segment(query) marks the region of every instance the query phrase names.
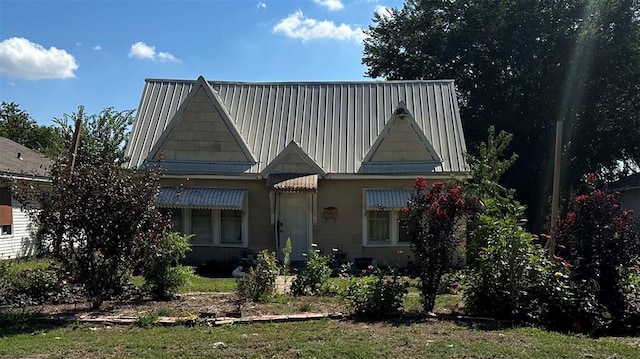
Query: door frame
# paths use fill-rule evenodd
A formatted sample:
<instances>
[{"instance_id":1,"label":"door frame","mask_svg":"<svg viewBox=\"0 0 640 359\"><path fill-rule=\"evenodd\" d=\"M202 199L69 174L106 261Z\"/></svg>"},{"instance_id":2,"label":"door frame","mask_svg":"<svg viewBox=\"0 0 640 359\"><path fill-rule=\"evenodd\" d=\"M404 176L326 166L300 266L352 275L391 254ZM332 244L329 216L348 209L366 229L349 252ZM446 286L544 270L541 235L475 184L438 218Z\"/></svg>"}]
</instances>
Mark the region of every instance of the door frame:
<instances>
[{"instance_id":1,"label":"door frame","mask_svg":"<svg viewBox=\"0 0 640 359\"><path fill-rule=\"evenodd\" d=\"M282 260L284 256L281 249L284 247L286 240L282 235L281 229L280 227L282 223L281 212L282 201L280 197L283 194L304 196L306 199L306 244L306 250L302 253L307 253L312 248L313 238L314 212L315 193L303 192L276 192L274 198L275 206L275 221L274 225L276 240L277 258Z\"/></svg>"}]
</instances>

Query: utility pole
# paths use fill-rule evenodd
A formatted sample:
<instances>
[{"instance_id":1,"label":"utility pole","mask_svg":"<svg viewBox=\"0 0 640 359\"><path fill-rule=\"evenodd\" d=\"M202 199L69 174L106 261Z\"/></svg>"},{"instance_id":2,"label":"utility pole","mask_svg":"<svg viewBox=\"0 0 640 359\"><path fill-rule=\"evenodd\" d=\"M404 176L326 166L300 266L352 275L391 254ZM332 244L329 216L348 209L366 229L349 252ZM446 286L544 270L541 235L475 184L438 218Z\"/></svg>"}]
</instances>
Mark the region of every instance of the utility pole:
<instances>
[{"instance_id":1,"label":"utility pole","mask_svg":"<svg viewBox=\"0 0 640 359\"><path fill-rule=\"evenodd\" d=\"M82 117L83 113L81 111L77 116L75 122L75 128L71 146L70 151L71 156L70 173L69 175L72 176L74 169L77 155L77 151L79 146L81 130L82 126Z\"/></svg>"},{"instance_id":2,"label":"utility pole","mask_svg":"<svg viewBox=\"0 0 640 359\"><path fill-rule=\"evenodd\" d=\"M550 237L548 244L549 255L552 259L555 254L556 240L556 235L559 212L560 184L561 172L562 148L562 143L563 121L557 121L556 129L555 148L553 183L552 201Z\"/></svg>"}]
</instances>

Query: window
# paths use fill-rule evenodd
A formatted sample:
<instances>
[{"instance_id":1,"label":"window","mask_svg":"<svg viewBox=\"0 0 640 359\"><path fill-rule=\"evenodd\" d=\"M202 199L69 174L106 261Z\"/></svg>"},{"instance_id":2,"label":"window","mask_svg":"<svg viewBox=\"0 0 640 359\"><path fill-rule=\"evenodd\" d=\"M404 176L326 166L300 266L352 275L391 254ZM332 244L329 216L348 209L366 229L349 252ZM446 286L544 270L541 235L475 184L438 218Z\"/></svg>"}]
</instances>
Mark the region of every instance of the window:
<instances>
[{"instance_id":1,"label":"window","mask_svg":"<svg viewBox=\"0 0 640 359\"><path fill-rule=\"evenodd\" d=\"M172 230L175 232L179 232L184 233L183 222L183 218L182 209L171 208L161 208L160 210L162 214L169 217L173 225Z\"/></svg>"},{"instance_id":2,"label":"window","mask_svg":"<svg viewBox=\"0 0 640 359\"><path fill-rule=\"evenodd\" d=\"M390 212L386 211L368 211L368 234L367 238L369 243L381 242L384 243L390 243Z\"/></svg>"},{"instance_id":3,"label":"window","mask_svg":"<svg viewBox=\"0 0 640 359\"><path fill-rule=\"evenodd\" d=\"M220 210L221 220L221 243L233 243L237 244L242 242L242 212L238 210Z\"/></svg>"},{"instance_id":4,"label":"window","mask_svg":"<svg viewBox=\"0 0 640 359\"><path fill-rule=\"evenodd\" d=\"M212 218L213 211L209 209L192 209L191 212L191 232L194 236L193 241L200 242L213 241L213 216Z\"/></svg>"},{"instance_id":5,"label":"window","mask_svg":"<svg viewBox=\"0 0 640 359\"><path fill-rule=\"evenodd\" d=\"M11 200L11 193L8 188L0 188L0 235L8 235L12 234L13 216L13 210Z\"/></svg>"},{"instance_id":6,"label":"window","mask_svg":"<svg viewBox=\"0 0 640 359\"><path fill-rule=\"evenodd\" d=\"M171 219L174 225L173 230L193 235L191 239L193 245L198 246L247 246L247 240L248 224L246 220L246 211L238 210L214 209L186 209L163 209L162 212L171 215Z\"/></svg>"},{"instance_id":7,"label":"window","mask_svg":"<svg viewBox=\"0 0 640 359\"><path fill-rule=\"evenodd\" d=\"M405 215L402 211L411 195L412 189L396 188L383 188L379 189L363 189L363 246L407 246L410 242L409 237L402 228L401 221Z\"/></svg>"},{"instance_id":8,"label":"window","mask_svg":"<svg viewBox=\"0 0 640 359\"><path fill-rule=\"evenodd\" d=\"M402 222L407 215L403 212L401 211L399 212L398 213L398 243L405 244L409 244L410 242L410 238L407 234L405 230L402 226Z\"/></svg>"}]
</instances>

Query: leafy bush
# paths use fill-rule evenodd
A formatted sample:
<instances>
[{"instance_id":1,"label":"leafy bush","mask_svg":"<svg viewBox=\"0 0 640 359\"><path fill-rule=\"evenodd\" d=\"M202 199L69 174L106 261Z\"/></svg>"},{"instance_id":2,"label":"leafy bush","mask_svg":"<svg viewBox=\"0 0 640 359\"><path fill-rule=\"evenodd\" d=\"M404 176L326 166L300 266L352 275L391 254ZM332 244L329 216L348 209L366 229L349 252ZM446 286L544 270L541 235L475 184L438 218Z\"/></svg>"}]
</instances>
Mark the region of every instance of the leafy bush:
<instances>
[{"instance_id":1,"label":"leafy bush","mask_svg":"<svg viewBox=\"0 0 640 359\"><path fill-rule=\"evenodd\" d=\"M307 260L305 268L294 280L291 287L292 294L296 296L309 295L315 295L322 294L326 291L328 281L332 271L329 265L330 257L321 255L313 248L307 255L308 260Z\"/></svg>"},{"instance_id":2,"label":"leafy bush","mask_svg":"<svg viewBox=\"0 0 640 359\"><path fill-rule=\"evenodd\" d=\"M257 254L257 264L255 268L251 268L247 274L237 278L237 286L236 291L241 298L245 298L257 302L263 302L268 301L273 298L275 291L275 280L279 270L276 259L275 253L270 253L265 249Z\"/></svg>"},{"instance_id":3,"label":"leafy bush","mask_svg":"<svg viewBox=\"0 0 640 359\"><path fill-rule=\"evenodd\" d=\"M146 259L142 266L142 274L145 280L145 288L150 292L152 297L157 300L162 300L169 299L175 295L180 287L186 283L192 274L192 269L178 264L185 257L186 253L190 248L189 236L174 232L166 232L157 246L152 257Z\"/></svg>"},{"instance_id":4,"label":"leafy bush","mask_svg":"<svg viewBox=\"0 0 640 359\"><path fill-rule=\"evenodd\" d=\"M522 228L524 207L514 203L510 209L510 213L504 217L487 212L477 216L478 220L476 230L485 234L486 246L480 249L475 266L471 269L467 287L465 291L465 307L469 314L487 316L503 319L513 319L522 304L523 296L540 275L547 271L544 252L534 247L531 234Z\"/></svg>"},{"instance_id":5,"label":"leafy bush","mask_svg":"<svg viewBox=\"0 0 640 359\"><path fill-rule=\"evenodd\" d=\"M557 242L566 246L568 250L567 260L574 266L570 278L577 283L587 283L592 287L599 304L605 307L607 313L611 318L611 330L615 332L627 332L638 328L630 328L626 323L629 318L640 316L639 308L633 305L637 298L630 290L629 282L631 269L640 254L640 222L633 215L633 211L620 209L616 194L597 189L598 177L592 174L586 177L588 193L576 196L571 202L568 211L558 226Z\"/></svg>"},{"instance_id":6,"label":"leafy bush","mask_svg":"<svg viewBox=\"0 0 640 359\"><path fill-rule=\"evenodd\" d=\"M466 281L467 275L467 271L463 269L459 269L451 272L445 273L441 278L440 284L438 290L438 295L447 294L457 294L463 290Z\"/></svg>"},{"instance_id":7,"label":"leafy bush","mask_svg":"<svg viewBox=\"0 0 640 359\"><path fill-rule=\"evenodd\" d=\"M35 269L29 268L20 268L8 260L0 261L0 305L37 305L49 303L55 304L60 303L72 302L81 295L82 289L76 286L72 283L74 278L58 268L52 265L46 266L36 266Z\"/></svg>"},{"instance_id":8,"label":"leafy bush","mask_svg":"<svg viewBox=\"0 0 640 359\"><path fill-rule=\"evenodd\" d=\"M376 269L371 275L367 275L363 277L352 277L348 286L345 297L350 301L355 315L361 317L376 319L386 314L397 313L403 309L403 302L404 296L407 292L407 284L394 270L387 275L380 269Z\"/></svg>"},{"instance_id":9,"label":"leafy bush","mask_svg":"<svg viewBox=\"0 0 640 359\"><path fill-rule=\"evenodd\" d=\"M425 180L421 177L416 180L414 186L415 190L407 205L403 210L405 214L402 224L410 238L410 243L415 259L415 264L419 271L421 297L424 310L429 312L433 310L441 277L451 266L453 254L460 242L455 234L464 213L471 208L462 198L462 188L449 183L445 184L436 181L429 190Z\"/></svg>"}]
</instances>

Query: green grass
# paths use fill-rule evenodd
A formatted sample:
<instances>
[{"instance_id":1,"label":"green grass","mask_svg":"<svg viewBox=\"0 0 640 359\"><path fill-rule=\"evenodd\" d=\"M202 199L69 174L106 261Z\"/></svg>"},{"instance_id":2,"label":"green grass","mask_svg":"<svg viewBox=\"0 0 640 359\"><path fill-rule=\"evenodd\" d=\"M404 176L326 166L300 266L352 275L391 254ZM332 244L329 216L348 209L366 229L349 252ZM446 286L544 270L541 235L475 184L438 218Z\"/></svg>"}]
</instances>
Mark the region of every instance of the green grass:
<instances>
[{"instance_id":1,"label":"green grass","mask_svg":"<svg viewBox=\"0 0 640 359\"><path fill-rule=\"evenodd\" d=\"M379 357L412 358L416 357L431 358L489 358L582 358L586 357L603 358L637 358L640 351L640 338L610 338L596 339L580 336L568 336L535 329L523 328L483 331L446 322L398 323L371 323L323 320L317 321L289 323L237 325L212 328L201 326L152 327L118 326L114 327L70 325L55 329L38 330L0 338L0 357L77 358L119 358L124 357L147 358L206 357L217 358L305 357L328 358L368 358ZM225 346L214 346L214 342L223 342Z\"/></svg>"},{"instance_id":2,"label":"green grass","mask_svg":"<svg viewBox=\"0 0 640 359\"><path fill-rule=\"evenodd\" d=\"M188 283L181 287L179 293L198 292L233 292L236 288L236 282L235 278L212 278L199 276L194 274L190 279ZM133 276L130 280L131 283L139 287L141 287L144 283L144 278L141 276Z\"/></svg>"}]
</instances>

